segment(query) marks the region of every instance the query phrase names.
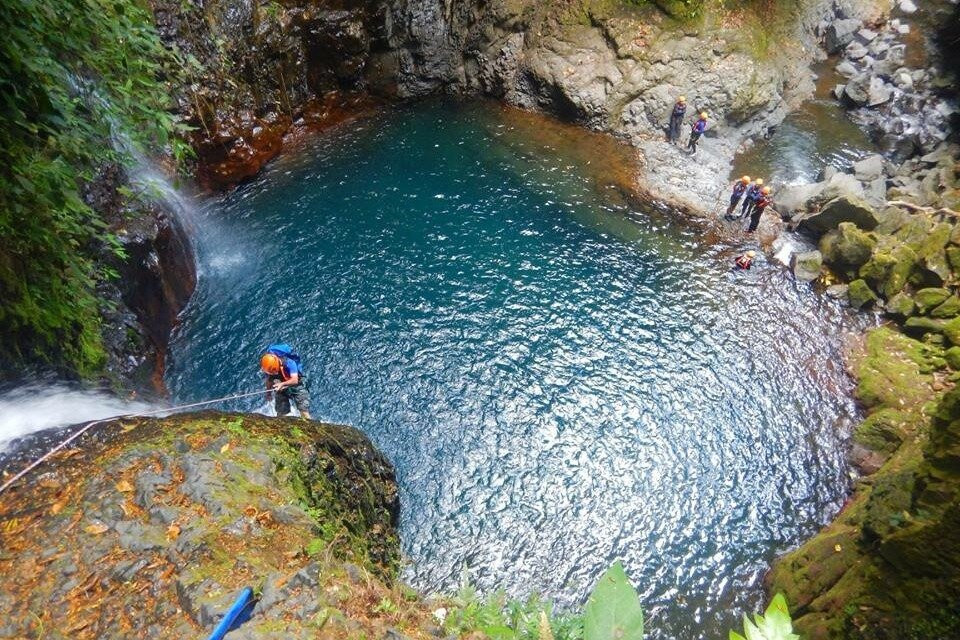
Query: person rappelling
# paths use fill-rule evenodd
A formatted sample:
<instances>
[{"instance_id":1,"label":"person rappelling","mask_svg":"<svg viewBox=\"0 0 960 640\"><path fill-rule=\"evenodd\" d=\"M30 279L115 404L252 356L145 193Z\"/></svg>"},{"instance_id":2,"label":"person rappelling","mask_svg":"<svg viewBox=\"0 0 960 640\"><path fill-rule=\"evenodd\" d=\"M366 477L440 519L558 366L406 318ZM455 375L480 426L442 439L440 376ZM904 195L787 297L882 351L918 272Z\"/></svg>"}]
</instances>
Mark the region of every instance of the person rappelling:
<instances>
[{"instance_id":1,"label":"person rappelling","mask_svg":"<svg viewBox=\"0 0 960 640\"><path fill-rule=\"evenodd\" d=\"M763 213L766 207L772 204L771 188L768 186L762 188L759 194L755 199L751 208L751 218L747 233L751 233L755 231L758 226Z\"/></svg>"},{"instance_id":2,"label":"person rappelling","mask_svg":"<svg viewBox=\"0 0 960 640\"><path fill-rule=\"evenodd\" d=\"M753 184L749 187L744 195L740 218L743 218L749 215L754 204L761 194L764 182L762 178L757 178Z\"/></svg>"},{"instance_id":3,"label":"person rappelling","mask_svg":"<svg viewBox=\"0 0 960 640\"><path fill-rule=\"evenodd\" d=\"M679 139L681 126L685 115L687 106L685 96L679 96L674 106L670 116L668 132L668 142L675 143Z\"/></svg>"},{"instance_id":4,"label":"person rappelling","mask_svg":"<svg viewBox=\"0 0 960 640\"><path fill-rule=\"evenodd\" d=\"M728 220L732 219L732 215L737 205L748 189L751 181L750 176L744 175L738 181L734 183L729 205L725 216Z\"/></svg>"},{"instance_id":5,"label":"person rappelling","mask_svg":"<svg viewBox=\"0 0 960 640\"><path fill-rule=\"evenodd\" d=\"M260 361L261 370L266 375L267 401L273 399L277 416L285 416L291 413L291 399L304 419L311 419L309 394L306 385L306 380L300 358L288 344L270 344L261 354Z\"/></svg>"},{"instance_id":6,"label":"person rappelling","mask_svg":"<svg viewBox=\"0 0 960 640\"><path fill-rule=\"evenodd\" d=\"M688 149L692 155L696 153L698 141L705 131L707 127L707 119L708 117L706 112L701 112L697 121L693 124L688 145Z\"/></svg>"}]
</instances>

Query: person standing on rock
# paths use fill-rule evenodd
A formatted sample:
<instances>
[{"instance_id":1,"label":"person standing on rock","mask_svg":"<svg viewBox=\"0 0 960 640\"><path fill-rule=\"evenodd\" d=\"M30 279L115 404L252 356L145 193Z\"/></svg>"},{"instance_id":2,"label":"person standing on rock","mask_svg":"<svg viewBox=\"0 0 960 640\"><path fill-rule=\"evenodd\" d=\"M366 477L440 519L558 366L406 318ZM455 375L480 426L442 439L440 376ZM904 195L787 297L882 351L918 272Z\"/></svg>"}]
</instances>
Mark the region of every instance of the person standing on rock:
<instances>
[{"instance_id":1,"label":"person standing on rock","mask_svg":"<svg viewBox=\"0 0 960 640\"><path fill-rule=\"evenodd\" d=\"M692 155L696 153L698 141L705 131L707 127L707 115L705 112L701 112L697 121L693 124L688 145L688 149Z\"/></svg>"},{"instance_id":2,"label":"person standing on rock","mask_svg":"<svg viewBox=\"0 0 960 640\"><path fill-rule=\"evenodd\" d=\"M763 187L759 195L751 207L751 218L747 233L751 233L755 231L758 226L763 213L766 207L772 204L771 191L771 187Z\"/></svg>"},{"instance_id":3,"label":"person standing on rock","mask_svg":"<svg viewBox=\"0 0 960 640\"><path fill-rule=\"evenodd\" d=\"M748 216L755 202L760 195L764 182L762 178L757 178L753 185L749 187L744 195L740 218Z\"/></svg>"},{"instance_id":4,"label":"person standing on rock","mask_svg":"<svg viewBox=\"0 0 960 640\"><path fill-rule=\"evenodd\" d=\"M304 373L299 357L288 344L271 344L262 353L260 359L261 370L266 376L267 401L274 399L277 416L287 416L291 411L291 399L295 404L302 418L310 419L310 402Z\"/></svg>"},{"instance_id":5,"label":"person standing on rock","mask_svg":"<svg viewBox=\"0 0 960 640\"><path fill-rule=\"evenodd\" d=\"M686 111L686 98L683 96L679 96L671 112L668 131L668 141L672 143L676 143L680 136L680 130Z\"/></svg>"},{"instance_id":6,"label":"person standing on rock","mask_svg":"<svg viewBox=\"0 0 960 640\"><path fill-rule=\"evenodd\" d=\"M749 176L744 175L741 179L734 183L729 206L726 212L726 219L732 219L732 214L740 200L744 195L748 188L751 180Z\"/></svg>"}]
</instances>

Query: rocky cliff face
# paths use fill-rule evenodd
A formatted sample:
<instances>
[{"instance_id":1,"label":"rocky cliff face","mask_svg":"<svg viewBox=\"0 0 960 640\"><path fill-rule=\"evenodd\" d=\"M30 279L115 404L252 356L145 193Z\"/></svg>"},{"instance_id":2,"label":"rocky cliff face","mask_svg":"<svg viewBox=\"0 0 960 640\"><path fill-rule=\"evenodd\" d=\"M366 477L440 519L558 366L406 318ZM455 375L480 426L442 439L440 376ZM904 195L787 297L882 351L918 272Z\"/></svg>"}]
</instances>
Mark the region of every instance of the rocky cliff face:
<instances>
[{"instance_id":1,"label":"rocky cliff face","mask_svg":"<svg viewBox=\"0 0 960 640\"><path fill-rule=\"evenodd\" d=\"M193 293L197 278L194 253L179 215L171 203L155 202L149 198L131 199L120 192L131 184L128 172L115 165L107 165L87 187L85 195L87 202L104 216L119 241L123 254L117 256L111 247L103 247L104 260L120 277L99 284L99 296L104 302L104 318L103 329L108 356L107 371L113 382L142 389L159 387L164 354L170 333Z\"/></svg>"},{"instance_id":2,"label":"rocky cliff face","mask_svg":"<svg viewBox=\"0 0 960 640\"><path fill-rule=\"evenodd\" d=\"M807 63L817 54L816 26L835 14L873 20L890 5L889 0L811 0L791 6L774 29L754 13L755 8L721 12L697 23L676 21L654 6L580 0L546 3L525 0L372 0L361 3L266 2L259 0L176 3L156 0L153 6L162 35L195 60L194 80L179 93L180 109L197 129L194 142L199 152L199 175L208 186L225 187L253 174L281 147L282 137L293 125L307 123L318 99L338 103L331 95L369 94L386 98L414 98L442 91L486 95L626 138L639 147L648 167L640 182L652 195L700 211L724 184L730 157L742 143L781 121L791 105L813 90ZM688 96L692 113L705 109L711 117L711 131L696 162L690 162L678 149L661 143L672 102L680 94Z\"/></svg>"},{"instance_id":3,"label":"rocky cliff face","mask_svg":"<svg viewBox=\"0 0 960 640\"><path fill-rule=\"evenodd\" d=\"M360 432L350 428L298 420L209 413L110 424L82 449L68 450L51 467L0 496L0 512L5 513L0 567L7 582L0 596L0 636L60 638L189 638L207 634L245 586L255 587L259 597L250 621L230 638L300 638L331 637L401 637L394 627L411 626L421 638L430 614L422 603L410 601L392 581L399 555L395 528L398 505L392 467ZM385 601L399 603L393 608L374 609Z\"/></svg>"}]
</instances>

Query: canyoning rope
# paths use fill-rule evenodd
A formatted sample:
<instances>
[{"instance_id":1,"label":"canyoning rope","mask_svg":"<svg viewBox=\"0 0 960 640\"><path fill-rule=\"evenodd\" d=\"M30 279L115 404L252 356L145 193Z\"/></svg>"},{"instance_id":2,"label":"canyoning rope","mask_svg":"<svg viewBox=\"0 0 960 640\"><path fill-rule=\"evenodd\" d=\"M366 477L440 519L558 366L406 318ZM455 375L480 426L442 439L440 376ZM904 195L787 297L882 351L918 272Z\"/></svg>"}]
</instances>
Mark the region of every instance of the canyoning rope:
<instances>
[{"instance_id":1,"label":"canyoning rope","mask_svg":"<svg viewBox=\"0 0 960 640\"><path fill-rule=\"evenodd\" d=\"M112 416L96 420L88 423L16 474L0 486L0 495L20 479L96 425L125 418L143 417L165 413L238 399L272 392L272 389L262 389L258 391L241 393L204 401L191 403L142 412Z\"/></svg>"}]
</instances>

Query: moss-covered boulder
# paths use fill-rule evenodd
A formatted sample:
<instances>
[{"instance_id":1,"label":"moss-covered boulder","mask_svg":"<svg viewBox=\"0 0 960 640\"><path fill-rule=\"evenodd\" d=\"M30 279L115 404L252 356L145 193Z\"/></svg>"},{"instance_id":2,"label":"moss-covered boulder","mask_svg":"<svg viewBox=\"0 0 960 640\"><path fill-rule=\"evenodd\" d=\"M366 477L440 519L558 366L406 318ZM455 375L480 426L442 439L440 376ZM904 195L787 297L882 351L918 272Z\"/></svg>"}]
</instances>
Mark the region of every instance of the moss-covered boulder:
<instances>
[{"instance_id":1,"label":"moss-covered boulder","mask_svg":"<svg viewBox=\"0 0 960 640\"><path fill-rule=\"evenodd\" d=\"M857 428L854 432L854 441L866 447L871 450L891 455L901 445L910 429L913 416L893 407L885 407L870 414Z\"/></svg>"},{"instance_id":2,"label":"moss-covered boulder","mask_svg":"<svg viewBox=\"0 0 960 640\"><path fill-rule=\"evenodd\" d=\"M945 366L942 355L938 350L906 336L890 328L882 327L868 332L863 352L858 361L858 379L857 396L867 408L900 408L906 404L915 405L930 395L928 374Z\"/></svg>"},{"instance_id":3,"label":"moss-covered boulder","mask_svg":"<svg viewBox=\"0 0 960 640\"><path fill-rule=\"evenodd\" d=\"M960 318L955 318L945 322L943 326L943 333L950 342L954 345L960 346Z\"/></svg>"},{"instance_id":4,"label":"moss-covered boulder","mask_svg":"<svg viewBox=\"0 0 960 640\"><path fill-rule=\"evenodd\" d=\"M864 279L885 299L890 299L902 291L917 266L918 256L909 246L898 242L890 236L881 236L881 240L877 244L871 255L870 259L859 269L859 276Z\"/></svg>"},{"instance_id":5,"label":"moss-covered boulder","mask_svg":"<svg viewBox=\"0 0 960 640\"><path fill-rule=\"evenodd\" d=\"M319 637L385 637L390 628L417 630L429 614L425 605L402 598L394 581L400 554L395 526L399 507L392 467L361 432L347 427L251 415L204 413L157 419L128 419L105 425L97 436L0 496L5 527L0 527L0 569L6 580L5 597L0 597L1 625L16 637L121 638L204 638L243 587L253 586L262 597L238 637L314 638ZM383 599L406 603L399 617L372 607Z\"/></svg>"},{"instance_id":6,"label":"moss-covered boulder","mask_svg":"<svg viewBox=\"0 0 960 640\"><path fill-rule=\"evenodd\" d=\"M887 314L896 318L903 320L911 316L915 313L916 306L912 298L905 293L900 292L888 300L884 307Z\"/></svg>"},{"instance_id":7,"label":"moss-covered boulder","mask_svg":"<svg viewBox=\"0 0 960 640\"><path fill-rule=\"evenodd\" d=\"M945 329L945 321L922 316L914 316L909 318L904 322L903 327L904 331L911 336L922 337L930 334L939 335L944 333Z\"/></svg>"},{"instance_id":8,"label":"moss-covered boulder","mask_svg":"<svg viewBox=\"0 0 960 640\"><path fill-rule=\"evenodd\" d=\"M957 317L960 313L960 297L954 294L949 297L942 303L933 309L930 313L931 316L935 318L942 318L944 319Z\"/></svg>"},{"instance_id":9,"label":"moss-covered boulder","mask_svg":"<svg viewBox=\"0 0 960 640\"><path fill-rule=\"evenodd\" d=\"M951 296L950 292L946 289L938 287L931 287L918 290L913 297L919 313L926 314L946 301Z\"/></svg>"},{"instance_id":10,"label":"moss-covered boulder","mask_svg":"<svg viewBox=\"0 0 960 640\"><path fill-rule=\"evenodd\" d=\"M869 261L877 242L866 233L851 223L843 223L836 229L828 233L821 238L819 246L824 262L836 270L854 278L861 267Z\"/></svg>"},{"instance_id":11,"label":"moss-covered boulder","mask_svg":"<svg viewBox=\"0 0 960 640\"><path fill-rule=\"evenodd\" d=\"M851 223L862 229L873 230L880 224L880 220L875 209L863 199L854 195L845 195L831 199L824 203L819 213L804 219L800 226L819 235L837 228L843 223Z\"/></svg>"},{"instance_id":12,"label":"moss-covered boulder","mask_svg":"<svg viewBox=\"0 0 960 640\"><path fill-rule=\"evenodd\" d=\"M854 308L861 309L870 306L879 300L878 296L874 293L863 279L859 279L851 282L847 291L848 301Z\"/></svg>"},{"instance_id":13,"label":"moss-covered boulder","mask_svg":"<svg viewBox=\"0 0 960 640\"><path fill-rule=\"evenodd\" d=\"M960 346L952 346L945 351L945 359L949 367L955 371L960 371Z\"/></svg>"},{"instance_id":14,"label":"moss-covered boulder","mask_svg":"<svg viewBox=\"0 0 960 640\"><path fill-rule=\"evenodd\" d=\"M946 249L953 227L947 223L940 223L933 226L925 237L920 240L915 249L923 269L924 282L937 283L947 282L950 278L951 272L947 258Z\"/></svg>"}]
</instances>

